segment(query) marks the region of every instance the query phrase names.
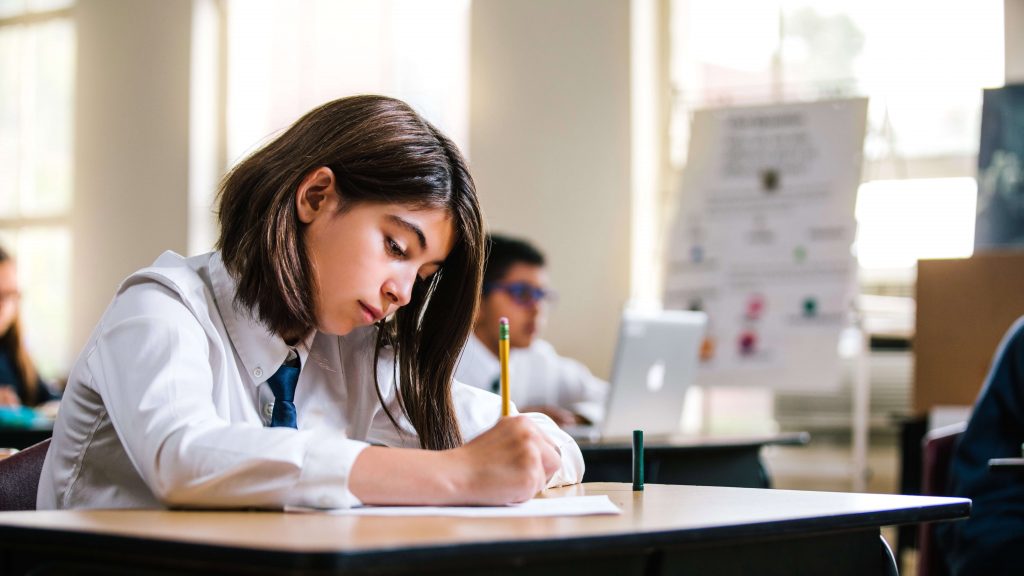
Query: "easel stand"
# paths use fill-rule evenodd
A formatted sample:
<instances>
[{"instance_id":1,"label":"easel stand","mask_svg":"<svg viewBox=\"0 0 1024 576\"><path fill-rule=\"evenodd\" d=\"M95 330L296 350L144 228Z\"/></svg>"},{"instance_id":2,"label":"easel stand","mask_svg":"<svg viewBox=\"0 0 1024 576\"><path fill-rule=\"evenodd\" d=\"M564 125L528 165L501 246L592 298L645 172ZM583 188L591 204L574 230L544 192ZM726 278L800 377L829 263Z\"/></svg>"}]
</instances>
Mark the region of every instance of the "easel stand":
<instances>
[{"instance_id":1,"label":"easel stand","mask_svg":"<svg viewBox=\"0 0 1024 576\"><path fill-rule=\"evenodd\" d=\"M869 473L868 460L869 425L870 417L870 337L864 327L862 311L857 310L854 314L854 326L857 331L860 344L855 357L852 387L852 447L851 470L851 490L855 492L866 492Z\"/></svg>"}]
</instances>

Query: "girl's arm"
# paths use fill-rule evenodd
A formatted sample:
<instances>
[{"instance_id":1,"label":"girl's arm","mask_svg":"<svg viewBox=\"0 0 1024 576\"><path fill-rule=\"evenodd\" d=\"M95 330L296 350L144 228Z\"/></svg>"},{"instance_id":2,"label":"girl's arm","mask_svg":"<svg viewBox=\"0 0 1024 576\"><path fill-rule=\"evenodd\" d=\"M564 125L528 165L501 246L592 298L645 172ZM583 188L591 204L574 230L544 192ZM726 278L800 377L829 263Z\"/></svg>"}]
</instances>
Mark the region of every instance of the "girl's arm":
<instances>
[{"instance_id":1,"label":"girl's arm","mask_svg":"<svg viewBox=\"0 0 1024 576\"><path fill-rule=\"evenodd\" d=\"M461 504L498 505L527 500L546 487L548 480L561 468L561 456L554 445L528 417L514 416L501 419L494 427L459 448L444 451L375 447L366 448L357 458L350 474L349 487L353 494L365 504L383 504L456 505Z\"/></svg>"},{"instance_id":2,"label":"girl's arm","mask_svg":"<svg viewBox=\"0 0 1024 576\"><path fill-rule=\"evenodd\" d=\"M367 503L409 503L403 493L414 494L425 503L460 504L502 504L527 499L543 488L579 483L584 471L582 455L575 441L546 416L534 413L519 415L513 405L513 417L501 418L500 396L455 381L451 392L465 445L454 450L435 452L397 448L368 448L360 455L352 469L350 488L357 498L371 498ZM400 435L381 410L374 418L369 441L390 446L418 446L418 441L410 424L399 416L403 431ZM400 408L389 394L391 413L401 415ZM548 459L554 457L553 468L547 466ZM398 495L398 500L387 500L388 495Z\"/></svg>"},{"instance_id":3,"label":"girl's arm","mask_svg":"<svg viewBox=\"0 0 1024 576\"><path fill-rule=\"evenodd\" d=\"M349 470L366 443L346 438L342 430L302 430L263 427L252 407L253 418L245 418L245 404L251 402L246 390L213 370L211 358L233 353L226 349L215 349L201 323L170 289L149 284L127 288L104 317L94 348L88 352L77 383L97 391L126 455L151 492L165 505L196 507L345 507L356 503L347 487Z\"/></svg>"}]
</instances>

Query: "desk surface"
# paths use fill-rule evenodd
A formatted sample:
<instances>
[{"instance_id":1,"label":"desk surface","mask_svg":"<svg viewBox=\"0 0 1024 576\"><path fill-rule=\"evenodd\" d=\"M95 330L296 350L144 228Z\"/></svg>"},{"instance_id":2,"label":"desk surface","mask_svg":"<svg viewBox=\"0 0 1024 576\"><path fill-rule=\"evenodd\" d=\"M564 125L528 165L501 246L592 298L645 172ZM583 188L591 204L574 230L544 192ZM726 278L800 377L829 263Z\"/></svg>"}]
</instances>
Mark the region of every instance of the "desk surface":
<instances>
[{"instance_id":1,"label":"desk surface","mask_svg":"<svg viewBox=\"0 0 1024 576\"><path fill-rule=\"evenodd\" d=\"M91 545L139 548L141 542L176 543L182 553L204 548L258 551L259 555L285 554L302 565L320 564L317 559L356 568L467 551L491 554L581 549L616 545L706 543L869 529L887 525L961 518L969 515L969 499L689 486L647 485L645 492L633 492L627 484L594 483L545 491L550 497L606 493L624 513L613 516L497 519L477 519L434 517L385 518L271 512L181 511L55 511L0 513L0 543L14 549L22 542L46 542L48 546L74 544L78 538L89 536Z\"/></svg>"},{"instance_id":2,"label":"desk surface","mask_svg":"<svg viewBox=\"0 0 1024 576\"><path fill-rule=\"evenodd\" d=\"M656 450L664 451L681 450L699 450L704 449L717 450L733 448L758 448L769 445L782 445L797 446L809 444L810 434L806 432L793 432L759 436L737 436L715 435L656 437L645 437L644 442L645 451ZM591 441L585 440L577 440L578 445L584 450L590 451L607 450L632 449L631 439L623 438Z\"/></svg>"},{"instance_id":3,"label":"desk surface","mask_svg":"<svg viewBox=\"0 0 1024 576\"><path fill-rule=\"evenodd\" d=\"M809 443L810 436L805 432L756 436L683 436L667 438L645 438L645 476L650 483L707 485L752 488L766 488L771 486L770 478L760 458L761 449L768 445L782 445L799 446ZM585 482L629 482L632 477L632 448L630 440L607 440L598 442L579 442L586 466Z\"/></svg>"},{"instance_id":4,"label":"desk surface","mask_svg":"<svg viewBox=\"0 0 1024 576\"><path fill-rule=\"evenodd\" d=\"M0 447L5 448L12 448L23 449L42 441L52 436L54 423L50 420L40 420L29 426L0 426Z\"/></svg>"}]
</instances>

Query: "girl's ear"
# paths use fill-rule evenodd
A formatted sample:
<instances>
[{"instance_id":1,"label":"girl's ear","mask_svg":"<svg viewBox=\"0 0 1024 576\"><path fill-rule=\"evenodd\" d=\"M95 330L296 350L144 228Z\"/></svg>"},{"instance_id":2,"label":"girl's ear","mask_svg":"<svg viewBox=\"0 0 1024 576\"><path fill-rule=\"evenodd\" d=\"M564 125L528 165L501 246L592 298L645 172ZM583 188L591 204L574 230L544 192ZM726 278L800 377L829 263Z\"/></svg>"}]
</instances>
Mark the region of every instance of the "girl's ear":
<instances>
[{"instance_id":1,"label":"girl's ear","mask_svg":"<svg viewBox=\"0 0 1024 576\"><path fill-rule=\"evenodd\" d=\"M320 214L331 214L335 212L340 202L340 196L337 191L335 178L332 170L324 165L308 173L298 187L295 198L298 217L303 224L311 224Z\"/></svg>"}]
</instances>

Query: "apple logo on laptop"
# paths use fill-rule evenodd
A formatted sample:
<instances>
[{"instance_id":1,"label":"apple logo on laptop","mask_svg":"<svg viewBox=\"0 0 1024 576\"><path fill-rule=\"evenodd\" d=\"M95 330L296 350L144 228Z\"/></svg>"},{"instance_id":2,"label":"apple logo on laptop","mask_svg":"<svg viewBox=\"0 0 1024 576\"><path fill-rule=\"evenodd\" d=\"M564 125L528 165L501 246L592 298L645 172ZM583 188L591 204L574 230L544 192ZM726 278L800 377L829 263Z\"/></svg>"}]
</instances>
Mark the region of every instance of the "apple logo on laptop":
<instances>
[{"instance_id":1,"label":"apple logo on laptop","mask_svg":"<svg viewBox=\"0 0 1024 576\"><path fill-rule=\"evenodd\" d=\"M663 360L658 360L648 369L646 381L647 389L652 392L657 392L664 386L665 364Z\"/></svg>"}]
</instances>

